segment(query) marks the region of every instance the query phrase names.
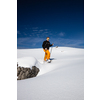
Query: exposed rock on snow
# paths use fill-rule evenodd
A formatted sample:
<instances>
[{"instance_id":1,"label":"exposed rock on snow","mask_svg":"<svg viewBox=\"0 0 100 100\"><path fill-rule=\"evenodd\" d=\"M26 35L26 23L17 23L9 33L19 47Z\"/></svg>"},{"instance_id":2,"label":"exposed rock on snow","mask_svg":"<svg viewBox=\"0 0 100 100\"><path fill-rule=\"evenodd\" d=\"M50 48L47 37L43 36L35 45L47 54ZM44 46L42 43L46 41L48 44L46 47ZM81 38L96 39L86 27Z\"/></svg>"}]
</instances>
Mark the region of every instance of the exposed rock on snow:
<instances>
[{"instance_id":1,"label":"exposed rock on snow","mask_svg":"<svg viewBox=\"0 0 100 100\"><path fill-rule=\"evenodd\" d=\"M17 76L18 76L17 80L20 80L29 78L36 77L39 71L39 68L35 67L37 66L32 66L32 69L28 68L21 67L17 67Z\"/></svg>"}]
</instances>

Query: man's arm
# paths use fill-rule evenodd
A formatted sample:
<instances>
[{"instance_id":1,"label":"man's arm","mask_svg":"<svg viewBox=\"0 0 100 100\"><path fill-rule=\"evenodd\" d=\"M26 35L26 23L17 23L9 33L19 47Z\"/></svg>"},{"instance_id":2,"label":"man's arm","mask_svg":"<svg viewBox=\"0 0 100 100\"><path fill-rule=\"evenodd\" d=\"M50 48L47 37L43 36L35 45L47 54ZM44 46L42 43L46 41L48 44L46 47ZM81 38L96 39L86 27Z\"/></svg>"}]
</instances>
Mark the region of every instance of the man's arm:
<instances>
[{"instance_id":1,"label":"man's arm","mask_svg":"<svg viewBox=\"0 0 100 100\"><path fill-rule=\"evenodd\" d=\"M51 44L49 45L50 47L54 45L55 44Z\"/></svg>"},{"instance_id":2,"label":"man's arm","mask_svg":"<svg viewBox=\"0 0 100 100\"><path fill-rule=\"evenodd\" d=\"M53 44L48 45L51 47L52 45Z\"/></svg>"}]
</instances>

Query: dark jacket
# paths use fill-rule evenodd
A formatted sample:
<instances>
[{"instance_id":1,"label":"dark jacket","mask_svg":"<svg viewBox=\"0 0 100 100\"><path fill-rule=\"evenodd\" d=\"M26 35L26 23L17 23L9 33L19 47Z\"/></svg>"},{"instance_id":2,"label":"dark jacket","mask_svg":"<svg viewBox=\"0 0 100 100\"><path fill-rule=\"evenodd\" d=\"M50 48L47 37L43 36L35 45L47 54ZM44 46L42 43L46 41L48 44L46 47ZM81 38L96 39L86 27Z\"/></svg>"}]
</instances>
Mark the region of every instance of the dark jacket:
<instances>
[{"instance_id":1,"label":"dark jacket","mask_svg":"<svg viewBox=\"0 0 100 100\"><path fill-rule=\"evenodd\" d=\"M44 41L42 45L43 49L47 48L49 51L49 47L53 45L51 44L50 43L50 42L46 40L47 41Z\"/></svg>"}]
</instances>

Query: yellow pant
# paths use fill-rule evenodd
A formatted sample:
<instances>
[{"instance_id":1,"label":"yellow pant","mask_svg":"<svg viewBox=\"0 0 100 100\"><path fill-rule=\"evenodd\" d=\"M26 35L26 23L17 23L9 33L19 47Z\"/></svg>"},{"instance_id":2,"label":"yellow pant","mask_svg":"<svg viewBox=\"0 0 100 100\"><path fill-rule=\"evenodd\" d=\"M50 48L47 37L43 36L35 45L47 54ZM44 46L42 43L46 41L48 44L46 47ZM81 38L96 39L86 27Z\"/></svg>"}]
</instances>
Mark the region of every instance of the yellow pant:
<instances>
[{"instance_id":1,"label":"yellow pant","mask_svg":"<svg viewBox=\"0 0 100 100\"><path fill-rule=\"evenodd\" d=\"M47 60L50 59L50 54L49 50L47 50L43 49L45 53L44 61L45 59L45 62L47 58Z\"/></svg>"}]
</instances>

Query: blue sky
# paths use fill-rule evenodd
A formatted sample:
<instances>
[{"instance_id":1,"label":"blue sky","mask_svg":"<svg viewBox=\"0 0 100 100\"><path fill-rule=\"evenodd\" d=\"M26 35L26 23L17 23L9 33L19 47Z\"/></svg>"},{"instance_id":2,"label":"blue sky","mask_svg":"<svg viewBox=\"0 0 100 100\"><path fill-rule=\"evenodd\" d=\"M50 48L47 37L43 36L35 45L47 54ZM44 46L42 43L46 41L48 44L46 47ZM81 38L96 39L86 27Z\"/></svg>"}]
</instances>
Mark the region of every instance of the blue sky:
<instances>
[{"instance_id":1,"label":"blue sky","mask_svg":"<svg viewBox=\"0 0 100 100\"><path fill-rule=\"evenodd\" d=\"M84 0L17 0L17 47L18 49L23 48L41 48L42 46L43 41L46 40L46 37L50 36L50 42L55 44L53 45L56 46L64 46L69 47L84 48Z\"/></svg>"}]
</instances>

